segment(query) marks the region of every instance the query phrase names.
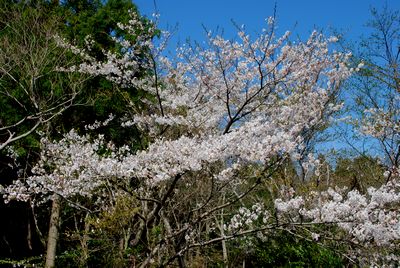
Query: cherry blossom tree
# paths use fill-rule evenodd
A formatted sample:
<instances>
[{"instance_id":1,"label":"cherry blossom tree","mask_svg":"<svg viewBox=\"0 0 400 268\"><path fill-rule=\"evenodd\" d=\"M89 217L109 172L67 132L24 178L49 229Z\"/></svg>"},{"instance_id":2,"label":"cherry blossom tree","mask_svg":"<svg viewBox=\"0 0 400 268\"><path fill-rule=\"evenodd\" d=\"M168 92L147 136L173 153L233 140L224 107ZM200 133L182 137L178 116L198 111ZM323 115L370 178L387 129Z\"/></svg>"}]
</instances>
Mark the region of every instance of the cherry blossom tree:
<instances>
[{"instance_id":1,"label":"cherry blossom tree","mask_svg":"<svg viewBox=\"0 0 400 268\"><path fill-rule=\"evenodd\" d=\"M161 267L177 262L181 268L197 248L256 233L279 225L236 230L239 225L233 223L233 229L224 229L224 210L234 210L240 202L272 176L286 159L299 157L297 152L303 148L305 134L326 122L327 115L341 108L333 101L343 81L353 73L347 64L350 55L330 50L337 37L326 38L316 31L304 42L289 42L289 31L280 37L276 37L274 18L267 19L267 28L257 37L246 35L244 27L240 28L236 40L226 40L221 36L208 33L205 47L185 45L177 50L177 58L172 60L162 55L165 41L154 42L155 25L145 23L132 12L128 25L120 25L121 29L133 33L138 29L147 30L148 34L129 40L114 38L120 49L116 51L105 51L104 62L89 56L90 36L86 50L76 47L58 37L58 44L81 56L82 63L72 66L64 66L60 71L103 76L122 87L136 87L148 93L150 98L141 100L148 108L133 115L115 119L127 128L134 126L141 129L147 147L139 151L129 150L129 146L118 148L101 137L93 138L72 131L59 141L42 140L43 151L33 175L24 181L20 180L2 191L7 199L25 200L34 198L40 202L49 198L64 199L74 207L97 213L79 203L82 197L92 198L97 211L110 211L120 196L131 196L137 209L125 242L133 247L141 245L144 249L131 261L143 268L154 262ZM251 221L263 213L260 205L255 204L250 212L244 209L237 211L241 215L249 215ZM138 75L140 68L151 70L150 75L143 77Z\"/></svg>"},{"instance_id":2,"label":"cherry blossom tree","mask_svg":"<svg viewBox=\"0 0 400 268\"><path fill-rule=\"evenodd\" d=\"M346 253L348 258L356 261L358 265L375 265L379 266L386 265L394 265L399 262L397 251L400 238L399 206L400 202L400 195L398 177L398 172L389 182L378 188L369 187L366 194L361 194L358 190L336 189L329 188L326 192L311 192L306 196L297 196L292 192L286 192L283 198L275 199L275 206L278 214L278 218L281 223L293 223L298 224L298 228L305 229L309 232L306 236L316 241L323 240L337 240L349 247ZM342 232L336 232L336 239L331 232L315 228L321 224L339 227ZM264 214L259 212L258 216Z\"/></svg>"}]
</instances>

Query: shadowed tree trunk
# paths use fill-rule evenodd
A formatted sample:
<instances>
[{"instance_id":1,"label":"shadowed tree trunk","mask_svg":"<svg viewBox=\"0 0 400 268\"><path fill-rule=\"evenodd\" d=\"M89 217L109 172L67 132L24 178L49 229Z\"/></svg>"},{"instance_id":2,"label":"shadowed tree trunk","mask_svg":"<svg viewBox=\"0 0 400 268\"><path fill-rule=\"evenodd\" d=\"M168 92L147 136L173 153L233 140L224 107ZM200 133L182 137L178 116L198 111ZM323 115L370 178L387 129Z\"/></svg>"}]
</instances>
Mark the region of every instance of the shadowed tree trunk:
<instances>
[{"instance_id":1,"label":"shadowed tree trunk","mask_svg":"<svg viewBox=\"0 0 400 268\"><path fill-rule=\"evenodd\" d=\"M45 268L51 268L55 267L56 250L57 244L58 234L58 230L60 214L60 205L61 201L60 197L56 194L54 194L53 197L51 214L50 219L48 238L47 244Z\"/></svg>"}]
</instances>

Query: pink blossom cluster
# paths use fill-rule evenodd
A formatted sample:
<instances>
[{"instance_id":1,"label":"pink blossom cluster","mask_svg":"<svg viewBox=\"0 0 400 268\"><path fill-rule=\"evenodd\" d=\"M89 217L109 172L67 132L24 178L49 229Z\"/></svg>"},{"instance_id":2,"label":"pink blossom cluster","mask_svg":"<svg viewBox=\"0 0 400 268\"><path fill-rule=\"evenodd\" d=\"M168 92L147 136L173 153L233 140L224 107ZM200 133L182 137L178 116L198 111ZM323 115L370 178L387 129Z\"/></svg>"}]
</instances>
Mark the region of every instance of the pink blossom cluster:
<instances>
[{"instance_id":1,"label":"pink blossom cluster","mask_svg":"<svg viewBox=\"0 0 400 268\"><path fill-rule=\"evenodd\" d=\"M365 194L361 193L357 190L335 189L330 188L326 191L320 192L312 192L307 196L295 196L293 193L291 198L279 199L275 199L275 207L278 213L280 220L284 222L312 224L318 225L322 224L335 225L345 231L347 235L346 239L350 239L353 243L364 250L364 256L371 246L376 246L381 249L382 258L388 254L390 255L397 247L397 245L400 241L400 215L399 211L400 201L400 184L397 176L392 180L378 188L370 187Z\"/></svg>"}]
</instances>

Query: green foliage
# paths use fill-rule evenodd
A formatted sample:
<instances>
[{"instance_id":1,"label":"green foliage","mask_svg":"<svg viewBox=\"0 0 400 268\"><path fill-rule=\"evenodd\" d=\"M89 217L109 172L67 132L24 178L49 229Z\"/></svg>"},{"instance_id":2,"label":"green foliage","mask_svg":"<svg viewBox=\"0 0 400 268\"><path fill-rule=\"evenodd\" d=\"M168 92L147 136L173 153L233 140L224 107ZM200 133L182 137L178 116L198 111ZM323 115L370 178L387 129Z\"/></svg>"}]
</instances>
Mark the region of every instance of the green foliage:
<instances>
[{"instance_id":1,"label":"green foliage","mask_svg":"<svg viewBox=\"0 0 400 268\"><path fill-rule=\"evenodd\" d=\"M289 234L279 231L269 236L267 241L260 241L254 246L254 250L250 255L246 257L246 262L252 267L343 267L344 264L341 257L337 255L332 251L317 244L306 240L298 239Z\"/></svg>"},{"instance_id":2,"label":"green foliage","mask_svg":"<svg viewBox=\"0 0 400 268\"><path fill-rule=\"evenodd\" d=\"M132 36L119 29L117 23L127 23L129 19L129 11L137 12L136 6L129 0L90 1L84 0L71 0L63 2L59 8L59 16L65 21L64 26L61 30L61 34L80 47L84 47L86 38L89 35L94 42L94 46L90 52L92 56L100 60L104 59L103 51L118 51L119 47L111 38L134 39L138 36ZM131 116L134 110L140 110L142 107L141 100L148 97L141 90L134 88L121 88L101 77L93 77L85 82L84 89L77 97L76 101L78 105L70 109L68 115L63 115L57 122L57 131L62 133L72 128L79 130L83 130L84 125L91 124L96 120L103 121L112 113L117 119L127 115ZM138 130L134 128L124 128L120 126L120 122L112 122L110 127L97 129L95 132L104 134L107 139L111 140L118 145L129 144L135 149L141 149L142 147L140 142L141 136ZM148 70L144 70L140 76L148 75ZM139 30L136 35L142 34ZM144 17L143 21L148 21Z\"/></svg>"},{"instance_id":3,"label":"green foliage","mask_svg":"<svg viewBox=\"0 0 400 268\"><path fill-rule=\"evenodd\" d=\"M136 6L129 0L94 1L82 0L61 1L59 5L44 1L20 2L14 3L6 1L0 1L0 63L1 67L0 74L0 126L7 126L12 125L24 119L23 123L11 130L17 133L24 133L30 130L37 122L36 118L45 111L59 105L77 93L72 101L60 106L58 110L69 105L68 113L64 113L48 122L44 130L47 134L55 137L74 128L83 130L84 125L91 124L96 120L105 120L111 112L118 118L125 115L146 96L135 88L122 89L117 87L103 78L99 77L90 78L75 74L60 73L55 69L60 66L67 66L80 61L76 57L56 45L54 35L61 35L80 46L84 46L85 37L90 34L94 41L95 47L92 51L94 57L103 58L103 50L114 50L119 49L112 40L112 36L127 39L136 37L127 35L117 27L117 23L128 23L128 10L136 11ZM99 131L118 144L131 143L135 147L138 143L140 135L136 129L123 129L117 122L110 130L103 129ZM25 139L19 146L26 148L37 147L39 137L34 133L30 133L33 140ZM143 76L149 72L143 69ZM2 137L9 133L0 133Z\"/></svg>"},{"instance_id":4,"label":"green foliage","mask_svg":"<svg viewBox=\"0 0 400 268\"><path fill-rule=\"evenodd\" d=\"M130 196L125 196L117 199L113 205L99 215L94 214L87 216L81 215L79 218L82 226L78 227L78 230L71 230L64 234L64 240L70 240L69 243L64 244L65 251L61 254L60 267L75 267L71 263L81 266L89 265L91 267L125 267L132 256L136 256L140 252L140 248L131 248L129 245L129 240L132 235L130 229L139 210L136 206L136 202L134 198ZM81 257L86 255L86 259Z\"/></svg>"},{"instance_id":5,"label":"green foliage","mask_svg":"<svg viewBox=\"0 0 400 268\"><path fill-rule=\"evenodd\" d=\"M44 262L44 258L41 256L32 256L34 257L30 257L18 260L8 259L0 259L0 267L20 267L29 268L38 267L42 267Z\"/></svg>"},{"instance_id":6,"label":"green foliage","mask_svg":"<svg viewBox=\"0 0 400 268\"><path fill-rule=\"evenodd\" d=\"M86 36L91 36L95 43L93 50L93 55L101 59L102 57L101 49L109 50L113 48L116 48L111 36L120 37L126 37L124 33L117 27L117 23L127 23L129 19L129 10L137 12L136 6L129 0L112 0L104 1L96 0L92 1L82 0L70 0L64 2L61 6L61 15L65 20L65 28L63 31L68 37L79 45L84 46Z\"/></svg>"},{"instance_id":7,"label":"green foliage","mask_svg":"<svg viewBox=\"0 0 400 268\"><path fill-rule=\"evenodd\" d=\"M62 55L62 49L58 48L52 36L56 34L59 23L54 13L48 6L39 4L32 6L21 4L12 4L2 1L0 5L0 92L0 126L11 126L23 120L22 123L10 129L13 132L18 134L28 132L38 121L40 116L42 121L46 121L50 116L47 110L58 107L51 112L56 113L61 107L56 106L72 97L76 80L66 74L55 73L56 65L62 65L66 60ZM26 149L38 147L38 136L33 134L17 145ZM0 132L2 136L7 134Z\"/></svg>"},{"instance_id":8,"label":"green foliage","mask_svg":"<svg viewBox=\"0 0 400 268\"><path fill-rule=\"evenodd\" d=\"M378 187L383 184L385 180L383 176L384 171L384 167L380 163L379 159L366 156L360 156L355 158L339 158L335 169L333 174L332 179L335 185L340 186L345 186L351 189L356 189L362 192L366 192L367 188L371 186Z\"/></svg>"},{"instance_id":9,"label":"green foliage","mask_svg":"<svg viewBox=\"0 0 400 268\"><path fill-rule=\"evenodd\" d=\"M62 267L68 268L73 267L82 267L79 262L82 252L78 249L72 249L74 248L67 250L66 250L60 253L57 257L57 262L56 266L61 268Z\"/></svg>"}]
</instances>

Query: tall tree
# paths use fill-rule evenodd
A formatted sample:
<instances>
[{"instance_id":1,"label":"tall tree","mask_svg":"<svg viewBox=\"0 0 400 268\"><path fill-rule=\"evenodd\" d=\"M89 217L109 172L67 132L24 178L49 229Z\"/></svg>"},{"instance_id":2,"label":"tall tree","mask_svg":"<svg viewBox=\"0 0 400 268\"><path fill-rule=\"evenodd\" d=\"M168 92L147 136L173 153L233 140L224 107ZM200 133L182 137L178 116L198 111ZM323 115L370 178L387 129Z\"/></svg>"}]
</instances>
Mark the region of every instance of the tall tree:
<instances>
[{"instance_id":1,"label":"tall tree","mask_svg":"<svg viewBox=\"0 0 400 268\"><path fill-rule=\"evenodd\" d=\"M96 48L91 51L91 57L102 57L102 50L119 51L112 38L133 38L141 32L128 36L117 27L117 23L126 23L128 19L128 10L137 11L131 1L119 0L101 1L1 1L0 20L0 92L3 96L0 100L0 152L5 160L2 169L13 175L0 183L6 185L16 178L17 170L25 171L20 177L29 176L31 165L37 161L40 145L38 132L48 137L56 137L72 128L83 129L85 125L105 118L111 113L121 116L129 111L140 95L134 87L123 91L116 85L98 77L94 78L76 73L59 72L57 68L81 61L79 57L69 52L69 48L60 48L56 37L75 39L78 45L85 45L87 33L91 33ZM106 130L107 136L118 142L130 136L133 148L137 142L139 133L135 130L121 130L120 124L114 124L114 128ZM8 172L8 167L11 163L15 172ZM54 231L58 225L57 221L51 221L57 223L49 229ZM8 236L7 230L2 228L4 236ZM104 128L95 130L105 132ZM51 255L55 255L55 246ZM13 211L12 205L8 210ZM146 74L143 69L141 75ZM11 240L18 240L14 236ZM9 238L1 240L7 242ZM28 223L30 229L33 225ZM125 108L130 104L130 109ZM50 237L56 238L57 234ZM56 209L60 205L55 204ZM54 259L50 255L49 260Z\"/></svg>"},{"instance_id":2,"label":"tall tree","mask_svg":"<svg viewBox=\"0 0 400 268\"><path fill-rule=\"evenodd\" d=\"M0 149L4 149L8 145L27 137L40 127L42 127L61 114L74 103L75 98L82 88L82 79L77 76L65 75L55 71L57 67L63 65L68 61L65 49L60 49L53 38L57 33L58 22L54 12L45 5L38 4L33 7L28 7L23 4L11 4L2 2L0 17L1 22L0 43L1 48L0 55L0 94L2 95L0 113L0 133L1 137L0 144Z\"/></svg>"},{"instance_id":3,"label":"tall tree","mask_svg":"<svg viewBox=\"0 0 400 268\"><path fill-rule=\"evenodd\" d=\"M380 146L381 152L385 157L385 165L396 167L400 164L400 113L400 81L399 77L400 59L400 16L399 11L391 10L386 6L381 10L371 9L372 19L367 25L371 28L372 32L370 36L363 40L361 44L361 54L359 58L362 62L363 66L358 74L358 79L354 86L358 89L358 97L355 99L361 113L360 129L363 133L376 139Z\"/></svg>"},{"instance_id":4,"label":"tall tree","mask_svg":"<svg viewBox=\"0 0 400 268\"><path fill-rule=\"evenodd\" d=\"M280 38L275 36L273 18L266 29L253 41L242 29L238 34L239 41L229 41L219 36L209 36L208 47L184 47L175 62L168 60L151 41L156 31L154 24L147 30L147 34L131 40L114 39L121 50L106 52L103 60L90 56L90 43L87 51L65 43L73 52L85 55L85 61L70 67L66 71L102 76L124 88L138 88L148 93L152 98L148 102L149 108L124 121L124 127L135 126L148 133L148 145L141 151L130 151L125 147L119 148L107 143L103 137L93 142L88 136L81 136L72 131L58 142L44 141L42 156L33 176L25 182L17 182L5 190L9 198L24 199L36 194L46 200L55 193L76 204L84 197L101 196L102 203L97 204L99 210L113 211L117 200L129 197L137 209L129 225L128 245L136 249L141 248L134 261L144 268L156 260L158 266L166 266L176 262L181 268L187 264L187 255L193 255L193 249L256 232L253 228L239 230L235 227L222 232L203 231L214 225L216 219L220 220L224 209L235 208L240 201L251 193L273 174L304 140L303 133L322 122L326 118L320 115L338 109L330 96L351 73L346 64L348 56L341 53L330 53L328 47L337 38L326 38L314 31L307 41L294 44L288 42L289 32ZM132 34L148 26L132 11L129 23L120 27ZM143 67L153 71L152 75L142 77L138 75ZM147 60L140 58L144 47L150 48L143 52ZM274 225L269 217L265 222ZM44 160L50 165L47 169Z\"/></svg>"}]
</instances>

